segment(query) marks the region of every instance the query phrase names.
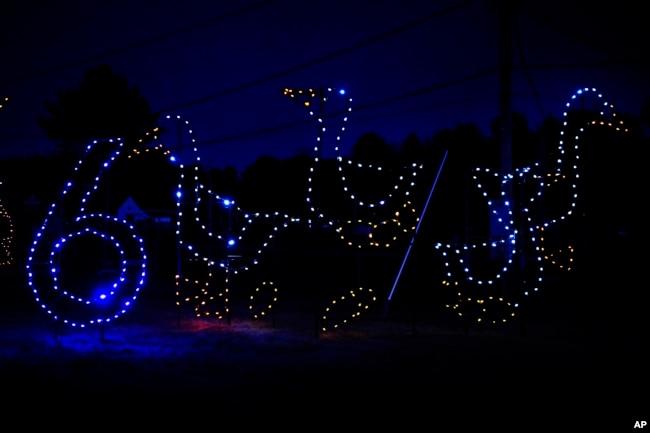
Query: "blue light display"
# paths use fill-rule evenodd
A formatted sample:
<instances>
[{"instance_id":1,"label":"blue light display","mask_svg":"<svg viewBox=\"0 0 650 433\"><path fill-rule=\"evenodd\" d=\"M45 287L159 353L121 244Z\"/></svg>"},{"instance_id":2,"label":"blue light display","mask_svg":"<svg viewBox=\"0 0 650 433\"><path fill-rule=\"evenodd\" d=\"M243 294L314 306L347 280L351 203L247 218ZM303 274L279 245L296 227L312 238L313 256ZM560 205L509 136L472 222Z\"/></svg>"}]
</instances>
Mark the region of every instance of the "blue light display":
<instances>
[{"instance_id":1,"label":"blue light display","mask_svg":"<svg viewBox=\"0 0 650 433\"><path fill-rule=\"evenodd\" d=\"M57 202L53 203L32 244L27 262L28 283L39 306L57 322L77 327L108 323L122 315L131 308L145 282L147 259L142 238L138 236L134 227L127 222L91 209L101 210L101 205L95 201L93 195L114 160L119 156L123 143L119 140L109 140L104 142L96 141L89 145L84 156L77 164L73 178L66 185ZM97 258L89 267L89 261L78 267L75 262ZM99 254L103 250L113 250L112 256ZM98 276L102 272L110 277L108 282ZM87 277L87 281L75 280L81 273ZM69 257L65 254L68 249L77 251ZM96 286L101 280L104 284L100 290ZM98 252L97 242L102 245Z\"/></svg>"}]
</instances>

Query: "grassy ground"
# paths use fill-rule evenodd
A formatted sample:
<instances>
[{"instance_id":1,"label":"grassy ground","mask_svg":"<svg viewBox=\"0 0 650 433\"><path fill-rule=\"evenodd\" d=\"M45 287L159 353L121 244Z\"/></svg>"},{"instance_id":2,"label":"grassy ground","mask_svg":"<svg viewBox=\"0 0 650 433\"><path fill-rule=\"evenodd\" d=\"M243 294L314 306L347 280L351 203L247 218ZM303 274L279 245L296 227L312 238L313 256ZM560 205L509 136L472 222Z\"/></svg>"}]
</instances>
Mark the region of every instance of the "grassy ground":
<instances>
[{"instance_id":1,"label":"grassy ground","mask_svg":"<svg viewBox=\"0 0 650 433\"><path fill-rule=\"evenodd\" d=\"M625 431L636 418L648 418L648 366L643 333L626 326L613 326L567 309L547 306L529 310L526 318L501 325L468 324L443 306L426 306L398 300L388 305L382 300L365 314L325 333L316 302L279 300L272 314L253 320L244 304L233 304L229 319L195 318L190 307L176 306L167 296L143 295L131 312L108 326L81 329L58 326L38 307L19 280L3 286L5 293L0 309L0 377L4 393L16 407L26 405L39 410L55 409L60 415L84 406L87 411L105 407L112 412L150 413L151 420L178 419L236 419L244 425L265 420L306 430L330 424L340 428L348 421L360 426L415 428L444 431L466 431L470 426L511 428L515 431L533 431L533 426L565 429L610 425L617 429L601 431ZM134 411L135 407L150 408L145 412Z\"/></svg>"}]
</instances>

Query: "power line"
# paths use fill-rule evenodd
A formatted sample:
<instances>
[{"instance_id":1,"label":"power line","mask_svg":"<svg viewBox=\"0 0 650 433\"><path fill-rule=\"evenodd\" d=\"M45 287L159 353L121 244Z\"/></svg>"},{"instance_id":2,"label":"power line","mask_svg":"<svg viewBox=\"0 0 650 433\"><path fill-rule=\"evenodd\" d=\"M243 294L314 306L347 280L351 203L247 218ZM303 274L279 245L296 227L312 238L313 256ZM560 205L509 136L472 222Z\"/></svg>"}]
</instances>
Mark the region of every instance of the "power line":
<instances>
[{"instance_id":1,"label":"power line","mask_svg":"<svg viewBox=\"0 0 650 433\"><path fill-rule=\"evenodd\" d=\"M497 68L493 68L460 78L418 89L414 91L400 94L393 97L379 100L355 107L355 113L361 111L389 104L398 101L419 96L449 87L489 76L498 72ZM312 122L311 118L303 120L242 133L229 136L197 141L196 145L201 146L224 143L267 134L273 132L284 130L306 125ZM601 62L599 63L573 63L538 65L526 65L522 67L513 66L513 70L522 69L550 69L599 66L608 65L618 65L618 62ZM33 135L24 135L11 137L5 136L0 136L0 142L7 141L30 139L32 140L46 138L45 134L35 134ZM327 117L335 116L342 113L335 113Z\"/></svg>"},{"instance_id":2,"label":"power line","mask_svg":"<svg viewBox=\"0 0 650 433\"><path fill-rule=\"evenodd\" d=\"M419 96L466 82L482 78L497 72L495 68L461 78L437 84L388 98L355 107L355 112L361 111L381 106L401 100ZM311 118L298 121L270 127L214 139L200 140L195 143L198 147L213 144L219 144L267 134L278 131L290 129L310 124L314 121ZM15 140L29 138L45 138L44 134L36 136L6 137L0 136L0 141ZM334 113L325 117L334 117L344 113Z\"/></svg>"},{"instance_id":3,"label":"power line","mask_svg":"<svg viewBox=\"0 0 650 433\"><path fill-rule=\"evenodd\" d=\"M384 99L355 107L355 112L361 111L395 102L396 101L419 96L449 87L489 76L497 72L496 68L487 70L460 78L437 84L416 90L417 91L408 92L389 98ZM310 118L305 120L271 127L221 138L197 141L198 146L228 142L245 138L262 135L280 130L292 128L313 122ZM344 113L334 113L325 117L334 117Z\"/></svg>"},{"instance_id":4,"label":"power line","mask_svg":"<svg viewBox=\"0 0 650 433\"><path fill-rule=\"evenodd\" d=\"M269 0L239 9L232 12L217 16L201 22L167 33L156 36L99 54L81 59L65 64L49 68L36 73L24 75L22 77L0 83L1 84L12 84L44 76L56 72L102 59L117 54L137 48L148 45L206 26L253 11L269 4L273 3L273 0Z\"/></svg>"},{"instance_id":5,"label":"power line","mask_svg":"<svg viewBox=\"0 0 650 433\"><path fill-rule=\"evenodd\" d=\"M405 24L386 32L333 52L298 65L293 66L285 70L226 90L215 94L209 95L161 110L167 112L197 104L255 86L332 59L384 40L438 18L443 17L474 2L474 0L467 0L427 16ZM116 53L155 42L167 38L238 15L260 8L274 1L266 1L230 13L213 18L173 32L158 36L68 65L58 67L42 73L43 74ZM490 69L463 77L416 90L356 107L355 112L361 111L432 92L466 82L482 78L497 72L497 69ZM225 137L210 139L198 142L197 145L205 145L228 142L249 137L257 136L284 129L292 128L306 124L310 120L305 120L242 133ZM593 66L585 64L569 64L559 65L525 65L523 69Z\"/></svg>"},{"instance_id":6,"label":"power line","mask_svg":"<svg viewBox=\"0 0 650 433\"><path fill-rule=\"evenodd\" d=\"M433 20L443 17L474 2L476 0L467 0L443 10L408 23L391 30L326 55L281 71L239 86L233 87L227 90L163 109L160 112L169 112L184 108L214 99L256 86L306 68L313 66L384 40ZM65 69L109 56L115 54L146 45L229 18L252 11L274 2L270 0L247 7L225 15L221 15L179 30L161 35L104 53L52 68L13 81L22 81ZM239 134L231 137L204 141L198 144L208 144L235 140L250 136L268 133L277 130L296 127L296 123L287 125L282 125L248 133ZM434 90L447 84L441 85L403 95L357 108L358 111L373 106L384 104Z\"/></svg>"},{"instance_id":7,"label":"power line","mask_svg":"<svg viewBox=\"0 0 650 433\"><path fill-rule=\"evenodd\" d=\"M650 64L648 61L640 59L635 59L623 54L619 51L596 41L568 27L561 24L547 16L526 6L522 6L523 11L540 20L546 24L551 26L565 33L578 40L594 47L599 50L613 55L618 58L623 59L623 62L615 64L638 64L645 68L649 68Z\"/></svg>"},{"instance_id":8,"label":"power line","mask_svg":"<svg viewBox=\"0 0 650 433\"><path fill-rule=\"evenodd\" d=\"M376 43L393 36L421 25L434 19L440 18L446 15L462 8L474 2L476 0L468 0L443 10L406 24L389 31L323 56L301 64L293 66L280 72L274 73L250 82L213 94L172 106L162 110L164 112L168 112L195 105L253 87L295 72L305 69L359 49Z\"/></svg>"}]
</instances>

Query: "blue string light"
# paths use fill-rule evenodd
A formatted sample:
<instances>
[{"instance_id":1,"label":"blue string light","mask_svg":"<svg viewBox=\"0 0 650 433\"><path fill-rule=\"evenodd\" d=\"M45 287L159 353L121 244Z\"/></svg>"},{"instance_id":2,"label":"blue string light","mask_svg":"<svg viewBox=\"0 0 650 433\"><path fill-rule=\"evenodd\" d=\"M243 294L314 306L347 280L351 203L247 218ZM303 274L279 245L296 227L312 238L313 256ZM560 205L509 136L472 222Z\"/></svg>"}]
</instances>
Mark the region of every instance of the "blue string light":
<instances>
[{"instance_id":1,"label":"blue string light","mask_svg":"<svg viewBox=\"0 0 650 433\"><path fill-rule=\"evenodd\" d=\"M146 257L143 239L137 235L135 228L125 220L101 213L87 211L102 178L119 155L123 144L121 140L109 140L101 142L95 141L88 146L84 155L76 165L72 180L68 181L57 202L53 203L43 223L34 238L27 261L28 283L39 306L57 322L78 327L108 323L124 314L131 308L146 280ZM98 238L103 244L107 243L118 253L119 261L118 268L108 270L115 274L102 287L89 287L85 285L62 286L61 282L69 270L60 266L65 249L85 238ZM99 173L90 182L81 175L92 163L89 172ZM79 194L77 190L85 186L89 188ZM80 196L80 203L73 202Z\"/></svg>"}]
</instances>

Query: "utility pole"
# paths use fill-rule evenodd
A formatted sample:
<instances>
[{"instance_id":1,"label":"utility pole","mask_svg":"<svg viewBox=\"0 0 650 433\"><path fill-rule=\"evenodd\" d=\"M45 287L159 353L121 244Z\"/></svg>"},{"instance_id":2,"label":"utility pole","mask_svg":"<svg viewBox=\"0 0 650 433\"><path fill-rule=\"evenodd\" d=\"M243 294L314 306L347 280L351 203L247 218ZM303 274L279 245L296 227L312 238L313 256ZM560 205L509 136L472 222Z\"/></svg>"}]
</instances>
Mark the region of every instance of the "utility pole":
<instances>
[{"instance_id":1,"label":"utility pole","mask_svg":"<svg viewBox=\"0 0 650 433\"><path fill-rule=\"evenodd\" d=\"M514 1L510 0L497 0L497 6L499 37L499 110L500 118L501 170L502 175L512 171L512 117L511 113L512 79L512 37L511 33L513 16ZM511 199L509 195L506 199Z\"/></svg>"},{"instance_id":2,"label":"utility pole","mask_svg":"<svg viewBox=\"0 0 650 433\"><path fill-rule=\"evenodd\" d=\"M512 144L512 34L514 11L517 0L495 0L497 11L497 18L499 37L498 55L499 71L499 112L500 174L502 181L500 192L501 196L493 202L498 206L497 212L504 221L495 221L491 230L491 238L499 238L504 242L499 249L500 253L496 257L507 260L511 253L511 246L509 236L513 234L514 227L508 227L515 222L509 220L515 206L513 184L512 179L508 180L503 178L513 174ZM502 295L505 295L513 278L502 279Z\"/></svg>"}]
</instances>

